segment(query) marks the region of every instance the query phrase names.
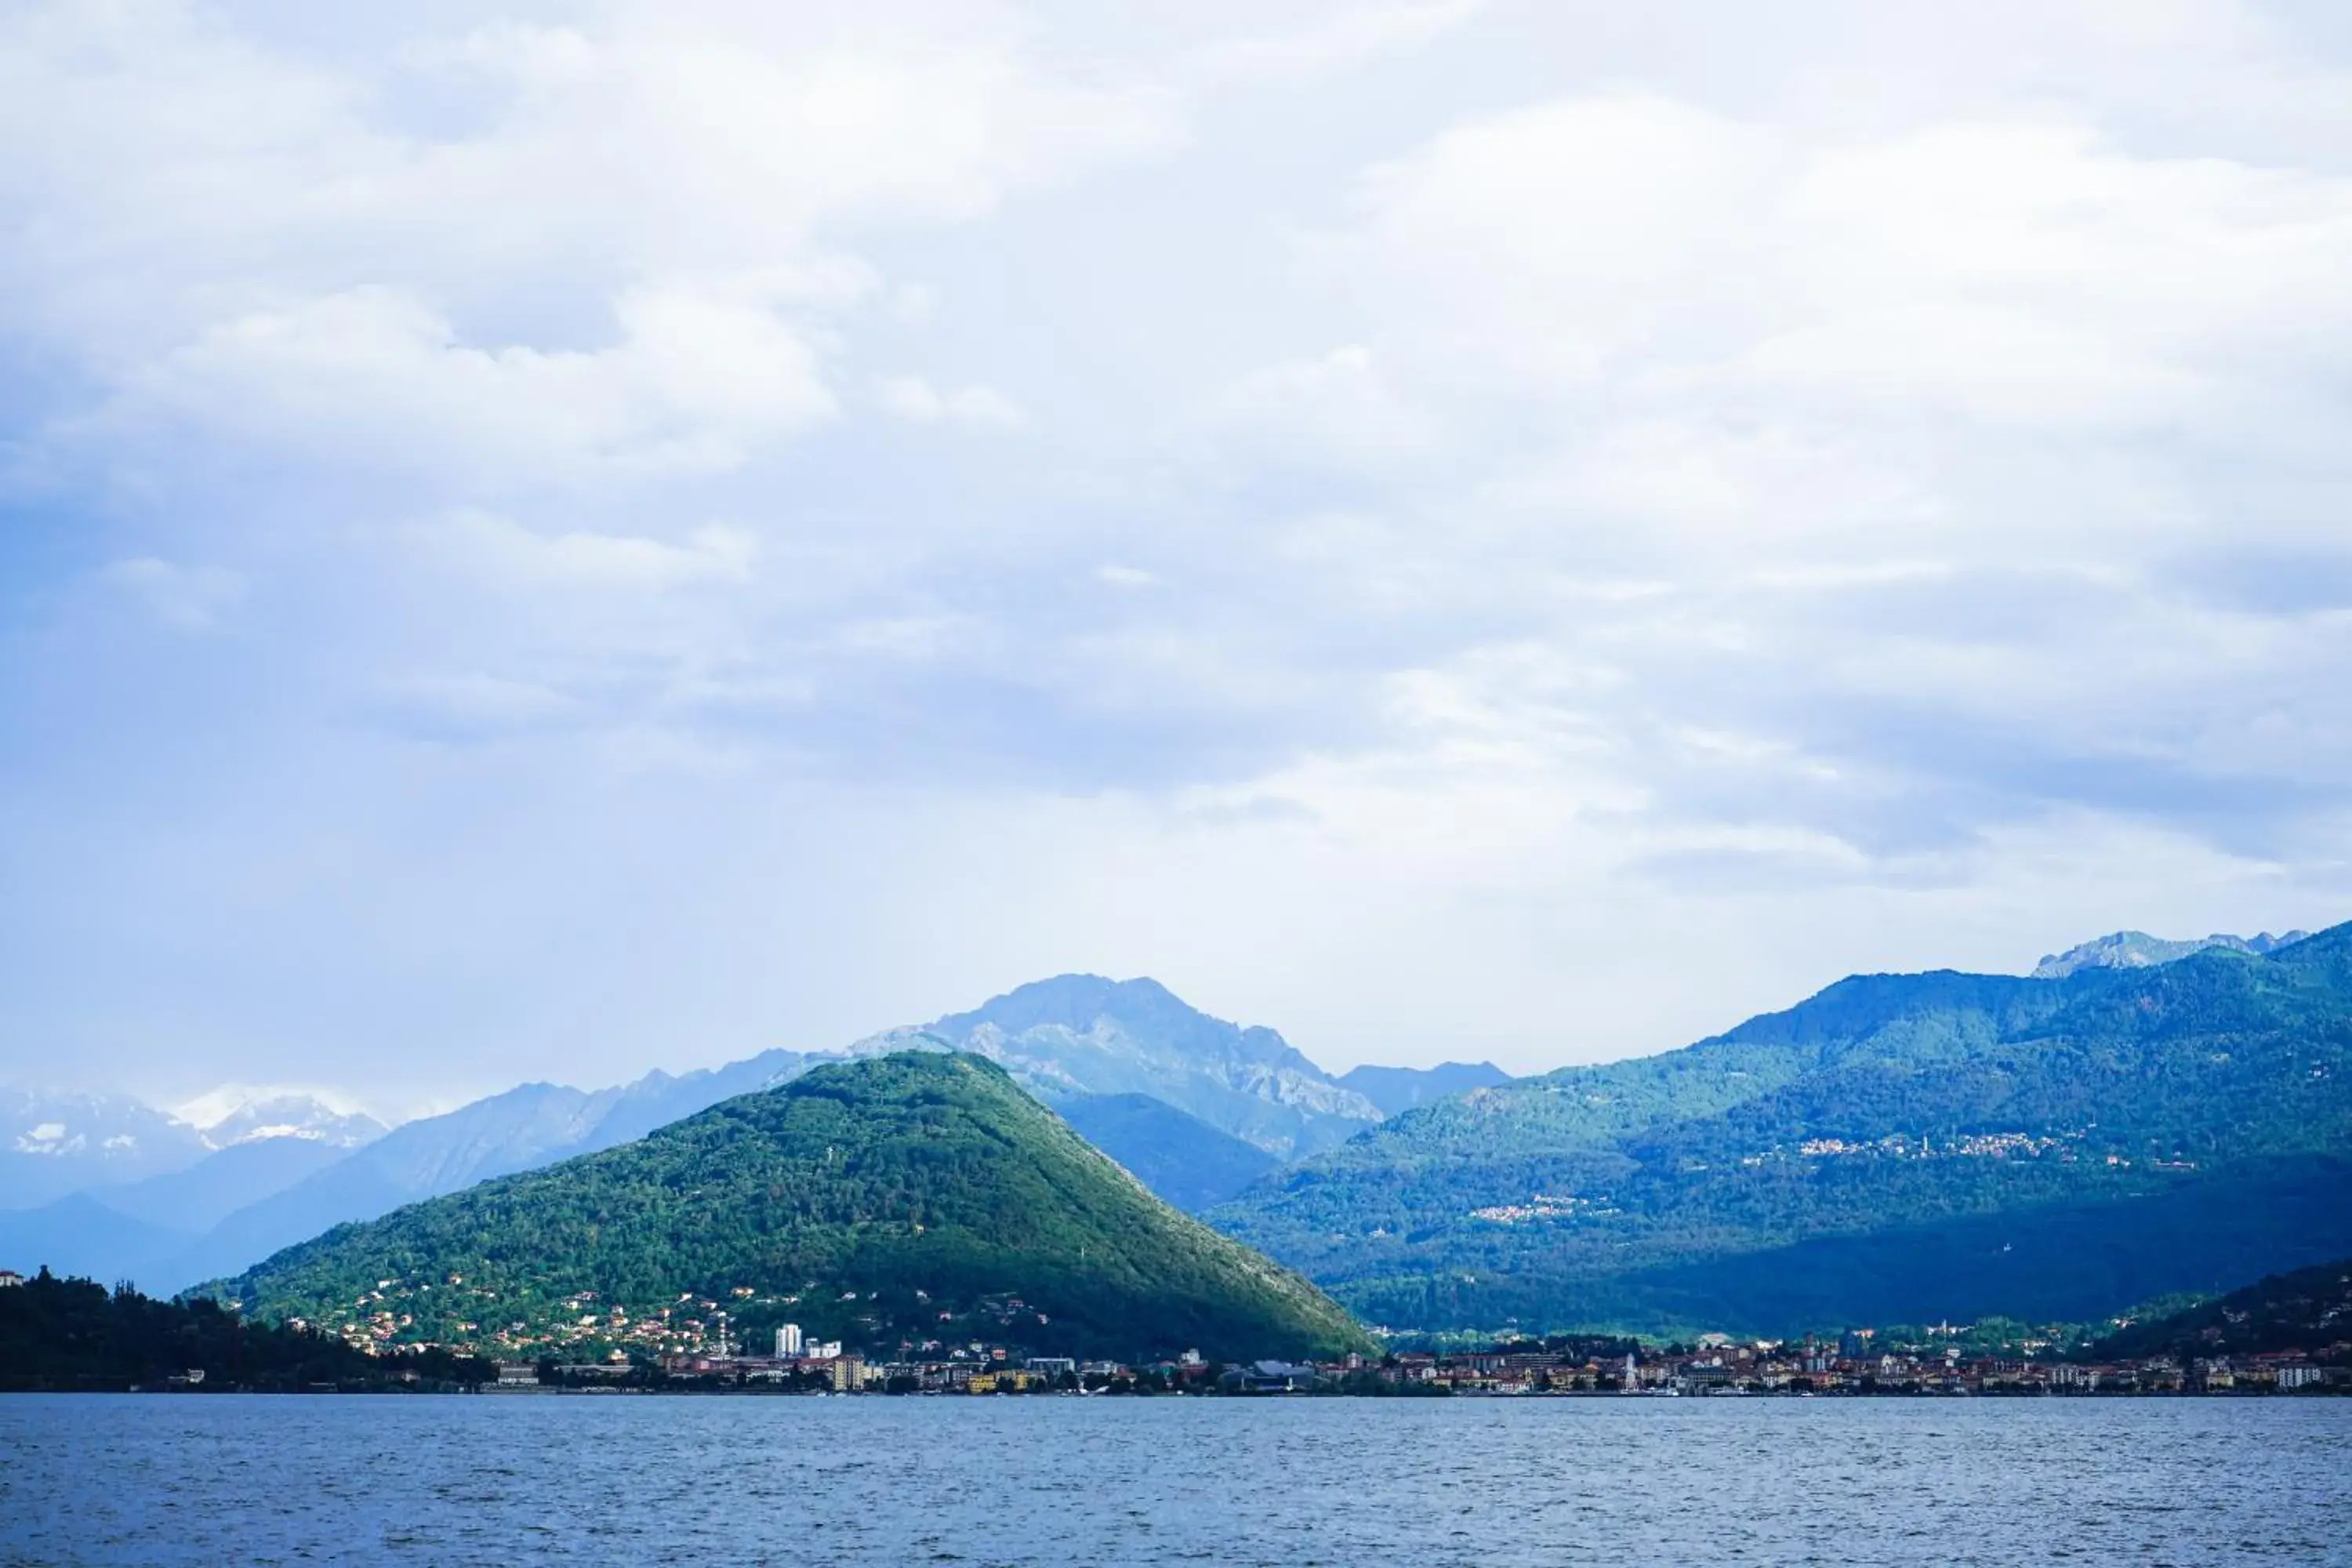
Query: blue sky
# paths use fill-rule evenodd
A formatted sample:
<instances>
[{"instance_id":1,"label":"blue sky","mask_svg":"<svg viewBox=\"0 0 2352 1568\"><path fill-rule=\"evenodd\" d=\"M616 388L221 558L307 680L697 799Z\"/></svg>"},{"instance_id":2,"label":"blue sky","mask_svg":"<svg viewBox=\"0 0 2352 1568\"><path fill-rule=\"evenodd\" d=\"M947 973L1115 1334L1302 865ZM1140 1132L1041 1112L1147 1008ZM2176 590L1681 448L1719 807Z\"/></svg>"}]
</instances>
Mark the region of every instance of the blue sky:
<instances>
[{"instance_id":1,"label":"blue sky","mask_svg":"<svg viewBox=\"0 0 2352 1568\"><path fill-rule=\"evenodd\" d=\"M184 1095L225 1079L333 1082L399 1111L537 1076L588 1082L848 1038L1067 969L1153 974L1213 1012L1276 1026L1328 1065L1487 1056L1518 1070L1669 1047L1858 969L2011 968L2099 931L2315 927L2352 914L2352 32L2335 7L2196 1L1626 5L1425 0L1169 6L1156 22L1072 5L431 4L389 9L125 1L8 7L0 40L0 1074Z\"/></svg>"}]
</instances>

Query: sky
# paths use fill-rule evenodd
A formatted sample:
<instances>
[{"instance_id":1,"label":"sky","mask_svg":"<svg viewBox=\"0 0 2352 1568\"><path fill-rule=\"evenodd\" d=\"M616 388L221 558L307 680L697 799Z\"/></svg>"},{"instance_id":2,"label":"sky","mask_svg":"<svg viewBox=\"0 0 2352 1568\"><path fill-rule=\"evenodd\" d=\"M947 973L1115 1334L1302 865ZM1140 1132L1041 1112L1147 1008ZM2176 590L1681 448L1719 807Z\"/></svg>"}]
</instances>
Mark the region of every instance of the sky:
<instances>
[{"instance_id":1,"label":"sky","mask_svg":"<svg viewBox=\"0 0 2352 1568\"><path fill-rule=\"evenodd\" d=\"M292 0L16 0L0 32L0 1076L184 1098L222 1080L333 1083L397 1114L537 1078L586 1084L848 1040L1064 971L1152 975L1213 1014L1276 1027L1324 1066L1486 1058L1518 1072L1673 1047L1858 971L2011 970L2100 931L2282 931L2352 914L2352 12L2252 0L1699 1L1308 0L1132 7L956 0L525 0L351 8Z\"/></svg>"}]
</instances>

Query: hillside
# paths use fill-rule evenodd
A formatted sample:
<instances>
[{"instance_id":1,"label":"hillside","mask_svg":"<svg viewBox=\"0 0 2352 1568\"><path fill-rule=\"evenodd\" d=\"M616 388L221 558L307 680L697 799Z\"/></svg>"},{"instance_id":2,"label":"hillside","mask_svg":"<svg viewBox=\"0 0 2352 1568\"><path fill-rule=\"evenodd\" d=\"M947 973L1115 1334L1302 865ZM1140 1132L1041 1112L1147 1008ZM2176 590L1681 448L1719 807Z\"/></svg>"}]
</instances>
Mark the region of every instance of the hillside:
<instances>
[{"instance_id":1,"label":"hillside","mask_svg":"<svg viewBox=\"0 0 2352 1568\"><path fill-rule=\"evenodd\" d=\"M1684 1050L1488 1088L1396 1118L1343 1147L1280 1173L1211 1215L1215 1224L1311 1275L1370 1321L1416 1326L1690 1325L1783 1331L1892 1317L1964 1320L1979 1310L2093 1317L2171 1289L2199 1289L2352 1250L2352 927L2338 929L2267 955L2218 949L2145 970L2089 966L2053 981L1950 973L1859 977Z\"/></svg>"},{"instance_id":2,"label":"hillside","mask_svg":"<svg viewBox=\"0 0 2352 1568\"><path fill-rule=\"evenodd\" d=\"M1363 1342L1348 1316L1309 1285L1159 1202L990 1063L966 1054L906 1053L817 1068L779 1089L730 1100L625 1145L430 1201L291 1248L218 1289L253 1313L352 1327L378 1322L382 1340L520 1347L590 1337L646 1345L663 1337L665 1314L730 1309L741 1331L783 1320L880 1351L905 1341L990 1339L1072 1353L1293 1355Z\"/></svg>"},{"instance_id":3,"label":"hillside","mask_svg":"<svg viewBox=\"0 0 2352 1568\"><path fill-rule=\"evenodd\" d=\"M2218 1299L2171 1315L2131 1322L2085 1351L2086 1358L2102 1360L2156 1356L2210 1357L2299 1350L2325 1361L2352 1364L2352 1258L2265 1279Z\"/></svg>"}]
</instances>

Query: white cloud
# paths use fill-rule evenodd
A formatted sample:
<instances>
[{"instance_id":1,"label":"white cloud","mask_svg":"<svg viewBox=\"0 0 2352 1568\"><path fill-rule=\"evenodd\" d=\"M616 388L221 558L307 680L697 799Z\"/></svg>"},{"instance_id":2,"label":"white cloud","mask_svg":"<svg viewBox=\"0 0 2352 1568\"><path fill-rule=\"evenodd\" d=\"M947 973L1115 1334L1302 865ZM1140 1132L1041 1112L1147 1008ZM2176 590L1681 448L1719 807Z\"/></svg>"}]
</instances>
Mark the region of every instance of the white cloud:
<instances>
[{"instance_id":1,"label":"white cloud","mask_svg":"<svg viewBox=\"0 0 2352 1568\"><path fill-rule=\"evenodd\" d=\"M122 7L29 6L0 24L0 205L19 233L1 270L0 326L84 363L112 396L100 421L70 420L51 438L131 442L162 424L339 465L461 475L504 489L728 470L772 451L835 412L829 334L875 291L877 279L828 235L979 218L1012 194L1166 149L1175 132L1166 92L1065 77L1024 55L1020 31L995 5L944 0L897 23L856 22L824 5L561 5L541 24L487 23L468 36L415 37L405 48L281 49L178 0L139 0ZM456 134L404 125L394 99L405 75L475 110ZM935 395L940 416L1003 423L1016 414L1001 394L976 386Z\"/></svg>"},{"instance_id":2,"label":"white cloud","mask_svg":"<svg viewBox=\"0 0 2352 1568\"><path fill-rule=\"evenodd\" d=\"M920 375L895 375L879 378L875 388L878 405L896 417L916 423L950 422L1005 427L1021 424L1024 416L1016 404L1001 393L984 384L971 384L943 393Z\"/></svg>"},{"instance_id":3,"label":"white cloud","mask_svg":"<svg viewBox=\"0 0 2352 1568\"><path fill-rule=\"evenodd\" d=\"M658 591L700 584L740 584L751 577L757 547L755 539L745 530L710 523L693 530L682 544L652 538L574 531L557 533L539 533L508 518L477 510L464 510L412 530L410 534L429 556L491 585L520 593L569 589Z\"/></svg>"},{"instance_id":4,"label":"white cloud","mask_svg":"<svg viewBox=\"0 0 2352 1568\"><path fill-rule=\"evenodd\" d=\"M418 300L383 289L363 289L225 321L139 373L105 420L110 431L134 432L166 422L255 449L278 448L281 462L446 476L452 468L490 489L570 487L605 479L727 469L746 462L764 445L830 416L835 405L805 337L757 300L653 289L633 290L614 302L620 342L605 350L544 352L526 346L472 347Z\"/></svg>"},{"instance_id":5,"label":"white cloud","mask_svg":"<svg viewBox=\"0 0 2352 1568\"><path fill-rule=\"evenodd\" d=\"M1517 1066L1675 1042L1853 967L2028 962L2100 928L2322 924L2352 888L2352 542L2343 525L2352 122L2344 37L2315 13L2247 0L2003 0L1751 6L1215 1L1160 11L939 0L860 12L799 0L542 0L458 9L58 2L0 12L0 443L9 454L12 740L0 776L0 972L26 1037L102 1058L221 1056L207 1075L308 1082L320 1039L469 1075L595 1077L861 1032L1056 968L1148 972L1335 1060L1497 1053ZM204 641L126 636L123 600L184 629L235 629Z\"/></svg>"},{"instance_id":6,"label":"white cloud","mask_svg":"<svg viewBox=\"0 0 2352 1568\"><path fill-rule=\"evenodd\" d=\"M1412 0L1402 3L1347 5L1311 19L1290 31L1225 37L1197 48L1185 60L1192 70L1207 79L1293 79L1348 68L1381 54L1423 46L1464 24L1484 8L1484 0Z\"/></svg>"},{"instance_id":7,"label":"white cloud","mask_svg":"<svg viewBox=\"0 0 2352 1568\"><path fill-rule=\"evenodd\" d=\"M247 584L242 574L216 566L183 567L150 555L119 561L106 567L100 576L110 586L138 598L162 623L180 631L199 632L215 629L221 618L243 598Z\"/></svg>"}]
</instances>

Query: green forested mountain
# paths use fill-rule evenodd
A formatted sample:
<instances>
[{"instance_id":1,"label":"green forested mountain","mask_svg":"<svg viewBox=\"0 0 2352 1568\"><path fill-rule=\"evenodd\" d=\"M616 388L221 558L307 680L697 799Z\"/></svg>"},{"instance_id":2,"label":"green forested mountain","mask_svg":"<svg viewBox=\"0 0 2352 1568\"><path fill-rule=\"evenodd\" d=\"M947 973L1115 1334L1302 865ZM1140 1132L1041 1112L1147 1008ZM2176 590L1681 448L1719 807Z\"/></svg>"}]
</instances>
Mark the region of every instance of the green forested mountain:
<instances>
[{"instance_id":1,"label":"green forested mountain","mask_svg":"<svg viewBox=\"0 0 2352 1568\"><path fill-rule=\"evenodd\" d=\"M2169 1315L2131 1322L2084 1352L2092 1359L2132 1358L2167 1354L2206 1357L2299 1350L2337 1363L2352 1362L2352 1258L2264 1279L2214 1300Z\"/></svg>"},{"instance_id":2,"label":"green forested mountain","mask_svg":"<svg viewBox=\"0 0 2352 1568\"><path fill-rule=\"evenodd\" d=\"M2222 1289L2260 1273L2352 1251L2352 926L2261 955L2219 948L2152 969L2087 967L2053 980L1937 973L1859 977L1681 1052L1524 1079L1404 1113L1330 1152L1276 1174L1211 1216L1219 1226L1301 1268L1374 1322L1419 1326L1690 1325L1780 1331L1847 1321L1961 1320L1988 1311L2085 1319L2174 1289Z\"/></svg>"},{"instance_id":3,"label":"green forested mountain","mask_svg":"<svg viewBox=\"0 0 2352 1568\"><path fill-rule=\"evenodd\" d=\"M293 1316L385 1339L520 1349L561 1340L650 1343L672 1320L730 1310L739 1335L788 1317L818 1336L886 1352L903 1342L985 1341L1069 1353L1294 1355L1363 1343L1349 1317L1309 1284L1161 1204L986 1060L968 1055L905 1053L820 1068L783 1087L727 1101L628 1144L413 1205L286 1250L215 1291L265 1319Z\"/></svg>"}]
</instances>

